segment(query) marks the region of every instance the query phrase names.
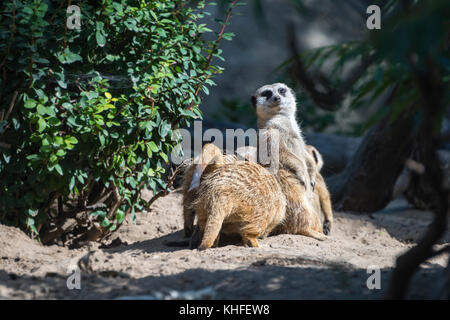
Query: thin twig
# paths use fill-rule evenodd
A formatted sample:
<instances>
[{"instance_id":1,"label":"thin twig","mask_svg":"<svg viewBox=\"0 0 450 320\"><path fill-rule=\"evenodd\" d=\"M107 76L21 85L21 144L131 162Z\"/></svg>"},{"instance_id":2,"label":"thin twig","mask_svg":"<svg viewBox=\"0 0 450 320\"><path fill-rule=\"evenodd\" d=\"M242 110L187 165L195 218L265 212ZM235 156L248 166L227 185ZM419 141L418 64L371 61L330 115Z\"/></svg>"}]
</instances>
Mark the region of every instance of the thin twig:
<instances>
[{"instance_id":1,"label":"thin twig","mask_svg":"<svg viewBox=\"0 0 450 320\"><path fill-rule=\"evenodd\" d=\"M16 100L18 93L18 91L16 90L13 95L12 100L11 100L9 108L5 116L4 120L8 120L10 114L12 110Z\"/></svg>"},{"instance_id":2,"label":"thin twig","mask_svg":"<svg viewBox=\"0 0 450 320\"><path fill-rule=\"evenodd\" d=\"M165 189L160 191L148 201L145 205L146 208L148 208L159 198L165 196L169 193L168 189L171 187L175 179L175 178L181 169L182 165L178 166L172 174L168 181L166 186Z\"/></svg>"}]
</instances>

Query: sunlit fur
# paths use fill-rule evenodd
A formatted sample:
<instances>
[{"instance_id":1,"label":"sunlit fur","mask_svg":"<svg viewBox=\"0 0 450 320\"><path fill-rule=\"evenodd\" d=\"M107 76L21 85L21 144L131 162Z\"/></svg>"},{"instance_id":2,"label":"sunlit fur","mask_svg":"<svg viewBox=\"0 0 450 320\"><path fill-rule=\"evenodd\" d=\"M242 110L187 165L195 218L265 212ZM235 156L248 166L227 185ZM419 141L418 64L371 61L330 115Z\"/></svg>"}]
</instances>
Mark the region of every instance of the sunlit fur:
<instances>
[{"instance_id":1,"label":"sunlit fur","mask_svg":"<svg viewBox=\"0 0 450 320\"><path fill-rule=\"evenodd\" d=\"M287 201L287 210L284 222L275 229L271 234L280 234L284 233L293 234L299 234L312 237L321 240L326 238L325 234L329 233L332 225L333 219L331 200L325 181L319 171L322 167L323 163L322 155L312 146L307 145L306 148L317 160L315 168L317 170L316 177L316 185L313 193L305 192L304 188L300 185L293 174L285 170L279 170L277 177ZM323 225L319 217L323 213L324 220Z\"/></svg>"},{"instance_id":2,"label":"sunlit fur","mask_svg":"<svg viewBox=\"0 0 450 320\"><path fill-rule=\"evenodd\" d=\"M218 239L219 233L228 234L240 234L245 245L258 248L258 238L266 236L278 225L283 221L286 211L286 201L276 177L263 167L258 164L247 161L237 161L237 157L233 163L225 163L233 159L225 157L220 154L212 159L202 173L200 186L197 191L196 198L191 203L190 208L195 211L199 228L199 234L202 240L198 249L202 250L211 247ZM213 145L205 145L203 154L216 154L221 151ZM209 151L216 148L216 151Z\"/></svg>"}]
</instances>

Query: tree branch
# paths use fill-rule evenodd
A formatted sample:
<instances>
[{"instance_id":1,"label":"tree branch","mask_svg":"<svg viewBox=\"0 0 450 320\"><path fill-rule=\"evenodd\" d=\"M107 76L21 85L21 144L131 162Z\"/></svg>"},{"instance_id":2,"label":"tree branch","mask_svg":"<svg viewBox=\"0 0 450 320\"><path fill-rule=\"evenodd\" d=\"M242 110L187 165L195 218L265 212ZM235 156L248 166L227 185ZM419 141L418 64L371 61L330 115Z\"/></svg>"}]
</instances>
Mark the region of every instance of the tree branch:
<instances>
[{"instance_id":1,"label":"tree branch","mask_svg":"<svg viewBox=\"0 0 450 320\"><path fill-rule=\"evenodd\" d=\"M435 65L430 62L426 67L425 72L421 72L414 63L411 62L414 73L415 80L424 100L422 105L423 113L423 117L419 133L419 138L431 133L428 143L421 143L425 149L423 153L424 157L425 172L424 176L429 189L433 191L433 200L436 200L435 217L422 239L410 250L398 257L386 298L391 299L401 299L405 297L411 277L418 268L420 264L436 254L433 250L433 246L442 236L445 232L447 225L447 218L449 206L448 200L449 192L443 185L443 176L436 150L439 132L434 129L434 125L442 110L441 104L444 90L441 78Z\"/></svg>"},{"instance_id":2,"label":"tree branch","mask_svg":"<svg viewBox=\"0 0 450 320\"><path fill-rule=\"evenodd\" d=\"M356 66L349 74L343 82L341 88L337 88L332 85L330 81L326 80L326 77L322 75L319 78L321 79L321 83L326 89L325 93L318 90L316 80L308 74L307 69L300 57L300 51L297 44L295 27L291 24L288 28L289 45L293 56L295 77L317 106L328 111L334 111L338 109L340 104L349 90L350 90L359 78L366 72L368 67L375 61L374 56L370 56L363 59L360 65Z\"/></svg>"}]
</instances>

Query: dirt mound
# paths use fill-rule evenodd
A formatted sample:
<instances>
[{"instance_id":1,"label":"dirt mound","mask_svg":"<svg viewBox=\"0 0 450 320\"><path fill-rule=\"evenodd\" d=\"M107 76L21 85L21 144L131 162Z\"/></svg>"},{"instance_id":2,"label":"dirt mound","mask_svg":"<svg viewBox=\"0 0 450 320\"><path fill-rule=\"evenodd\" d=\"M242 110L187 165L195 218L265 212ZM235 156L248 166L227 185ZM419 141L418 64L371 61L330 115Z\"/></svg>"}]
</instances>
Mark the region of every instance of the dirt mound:
<instances>
[{"instance_id":1,"label":"dirt mound","mask_svg":"<svg viewBox=\"0 0 450 320\"><path fill-rule=\"evenodd\" d=\"M248 248L234 244L199 252L185 248L167 247L166 242L183 240L181 193L174 192L156 201L149 212L139 214L136 225L128 218L112 238L102 243L92 244L90 255L86 247L74 250L58 246L43 246L16 229L0 225L0 298L73 298L77 299L104 298L160 298L272 299L372 299L381 297L387 288L396 256L412 246L431 221L431 213L408 209L403 202L395 202L382 212L370 215L354 215L337 212L331 238L323 242L302 236L286 235L273 236L260 241L261 248ZM415 278L411 289L410 298L435 298L439 288L438 278L444 270L447 256L441 256L423 265ZM369 266L381 267L381 290L369 290L366 284ZM78 264L81 268L81 289L68 290L67 282ZM446 234L441 244L450 243L450 234Z\"/></svg>"}]
</instances>

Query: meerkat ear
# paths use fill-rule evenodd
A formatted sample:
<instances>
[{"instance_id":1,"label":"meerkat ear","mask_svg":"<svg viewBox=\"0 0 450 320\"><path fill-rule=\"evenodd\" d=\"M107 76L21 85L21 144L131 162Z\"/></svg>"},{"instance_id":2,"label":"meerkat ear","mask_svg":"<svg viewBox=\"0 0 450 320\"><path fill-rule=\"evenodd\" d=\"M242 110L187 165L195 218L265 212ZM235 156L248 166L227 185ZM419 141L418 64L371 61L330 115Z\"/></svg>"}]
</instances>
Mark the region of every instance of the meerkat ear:
<instances>
[{"instance_id":1,"label":"meerkat ear","mask_svg":"<svg viewBox=\"0 0 450 320\"><path fill-rule=\"evenodd\" d=\"M256 102L257 104L256 96L252 96L251 98L251 102L253 107L256 108Z\"/></svg>"},{"instance_id":2,"label":"meerkat ear","mask_svg":"<svg viewBox=\"0 0 450 320\"><path fill-rule=\"evenodd\" d=\"M324 164L323 158L321 154L319 152L315 147L312 147L311 150L312 150L312 154L317 165L318 170L320 171L322 168Z\"/></svg>"},{"instance_id":3,"label":"meerkat ear","mask_svg":"<svg viewBox=\"0 0 450 320\"><path fill-rule=\"evenodd\" d=\"M312 148L312 154L317 165L318 163L319 165L319 160L317 152L318 151L314 148Z\"/></svg>"}]
</instances>

